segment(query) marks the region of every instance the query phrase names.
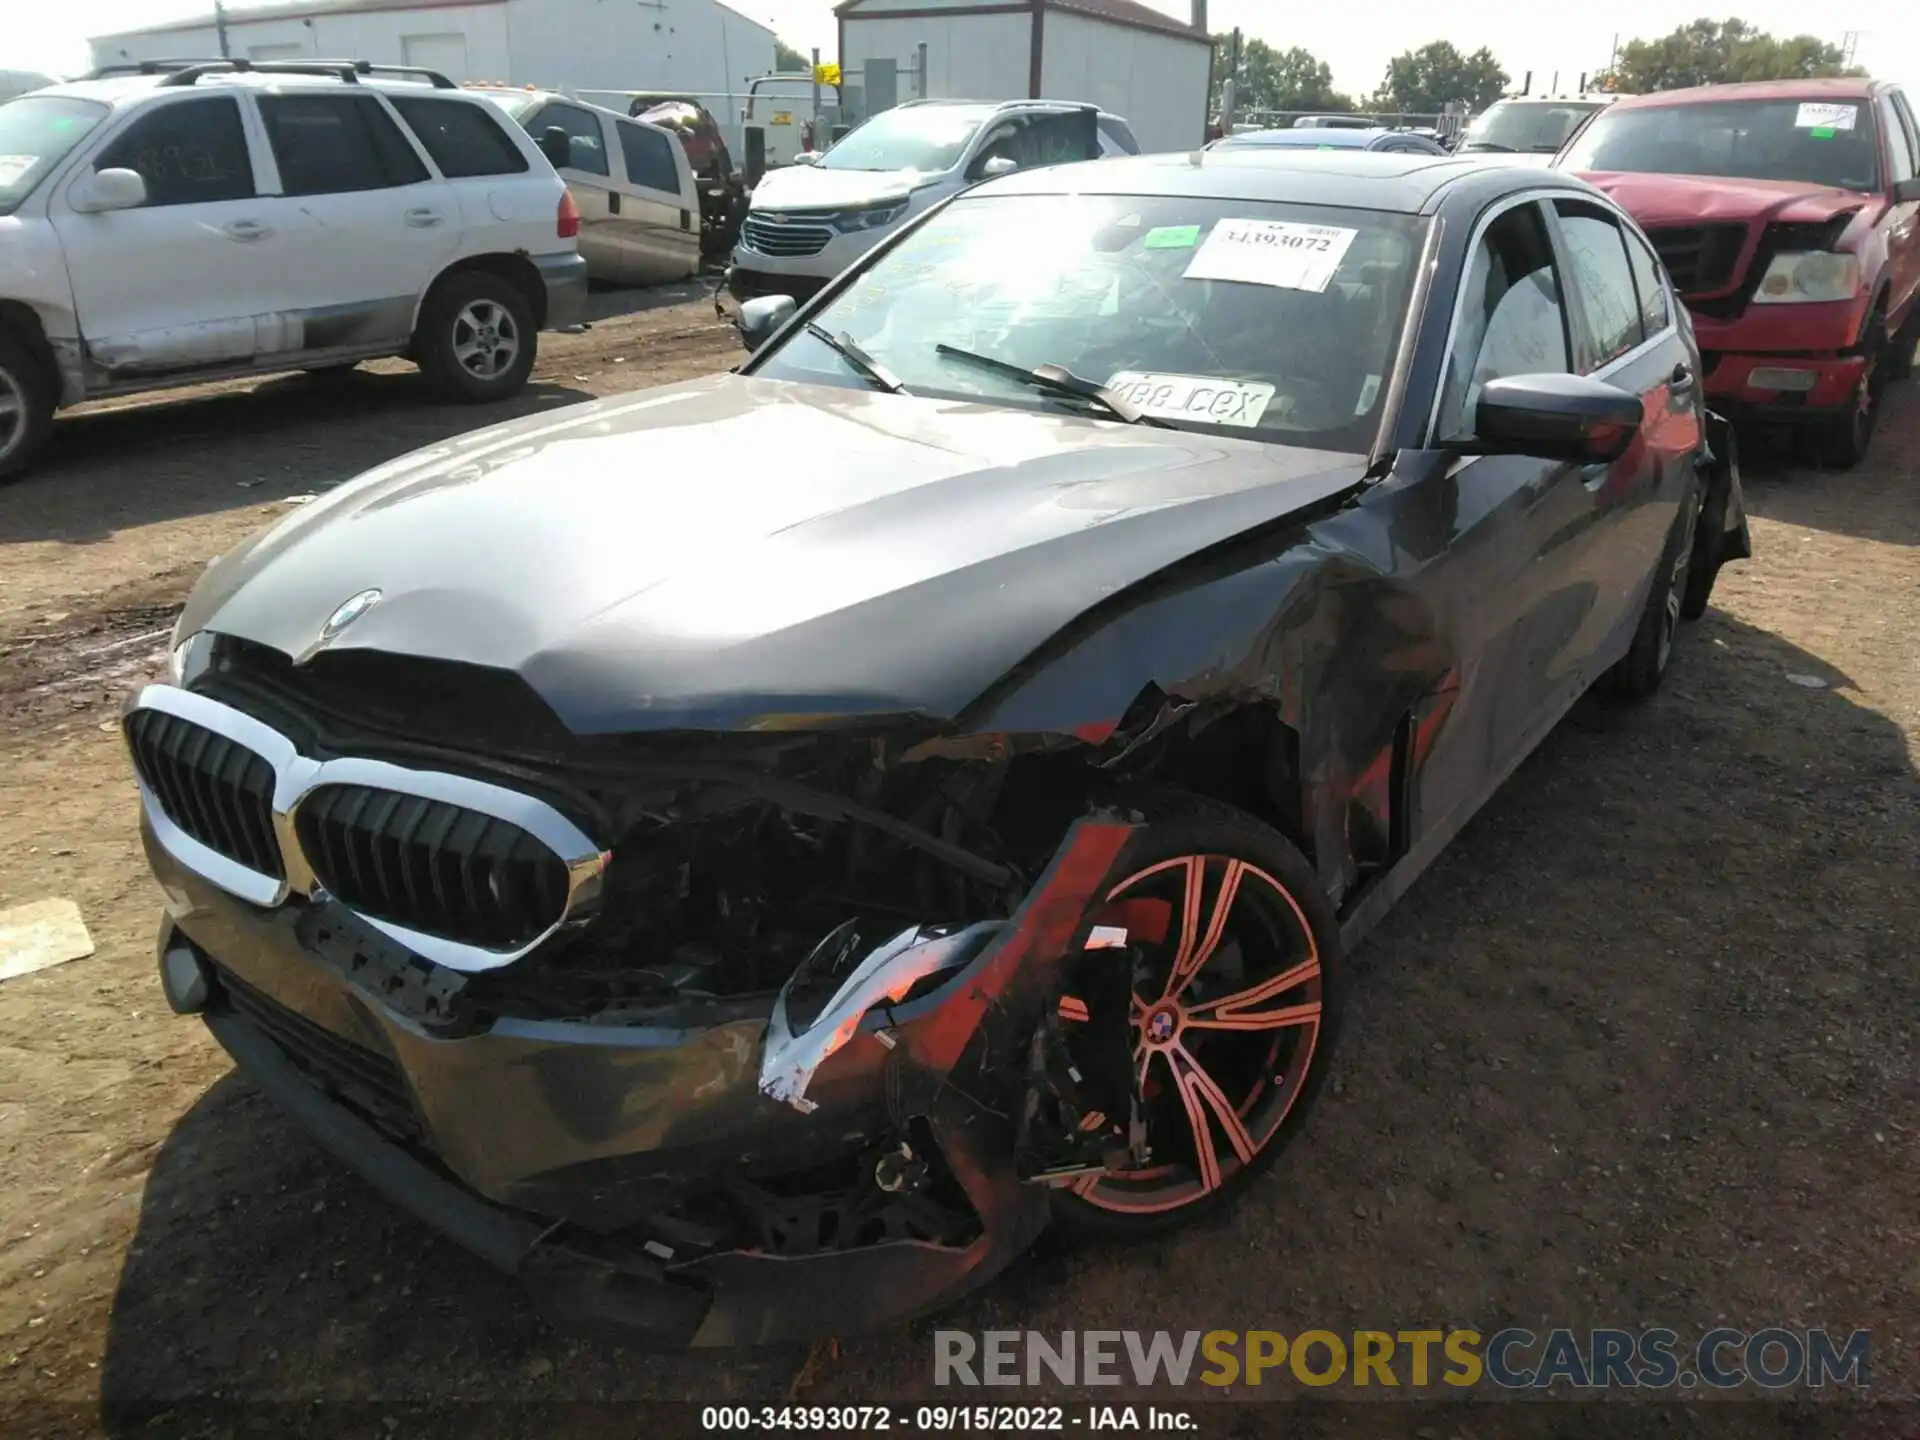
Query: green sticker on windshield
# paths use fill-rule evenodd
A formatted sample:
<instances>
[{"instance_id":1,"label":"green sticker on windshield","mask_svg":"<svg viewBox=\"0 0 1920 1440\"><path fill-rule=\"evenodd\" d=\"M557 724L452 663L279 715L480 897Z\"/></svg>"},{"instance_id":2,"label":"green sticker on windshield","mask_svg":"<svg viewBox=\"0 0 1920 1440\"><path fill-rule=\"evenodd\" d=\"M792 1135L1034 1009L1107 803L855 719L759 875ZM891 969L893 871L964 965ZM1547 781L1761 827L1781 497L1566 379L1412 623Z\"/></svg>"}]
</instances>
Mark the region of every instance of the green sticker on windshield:
<instances>
[{"instance_id":1,"label":"green sticker on windshield","mask_svg":"<svg viewBox=\"0 0 1920 1440\"><path fill-rule=\"evenodd\" d=\"M1809 138L1822 139L1833 139L1837 132L1832 127L1816 127L1809 130Z\"/></svg>"},{"instance_id":2,"label":"green sticker on windshield","mask_svg":"<svg viewBox=\"0 0 1920 1440\"><path fill-rule=\"evenodd\" d=\"M1143 240L1143 249L1174 249L1193 248L1198 244L1201 226L1197 225L1157 227L1148 231Z\"/></svg>"}]
</instances>

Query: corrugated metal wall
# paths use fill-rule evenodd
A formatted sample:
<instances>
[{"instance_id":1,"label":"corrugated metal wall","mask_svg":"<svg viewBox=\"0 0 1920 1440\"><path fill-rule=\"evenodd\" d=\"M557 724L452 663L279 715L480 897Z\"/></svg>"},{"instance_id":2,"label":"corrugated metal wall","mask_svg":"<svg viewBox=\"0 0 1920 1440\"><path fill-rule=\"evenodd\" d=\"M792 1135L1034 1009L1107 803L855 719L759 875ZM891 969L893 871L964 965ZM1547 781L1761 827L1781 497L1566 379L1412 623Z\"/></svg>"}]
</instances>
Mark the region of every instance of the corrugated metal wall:
<instances>
[{"instance_id":1,"label":"corrugated metal wall","mask_svg":"<svg viewBox=\"0 0 1920 1440\"><path fill-rule=\"evenodd\" d=\"M369 59L379 63L409 63L409 51L447 65L464 62L455 80L488 80L566 89L677 89L701 93L742 92L745 78L774 68L773 32L710 0L663 0L645 5L603 3L599 0L513 0L506 4L318 15L308 19L239 20L228 24L231 53L237 57L283 59L297 53L312 57ZM217 32L211 25L188 31L132 32L93 41L95 63L219 55Z\"/></svg>"},{"instance_id":2,"label":"corrugated metal wall","mask_svg":"<svg viewBox=\"0 0 1920 1440\"><path fill-rule=\"evenodd\" d=\"M1148 31L1105 24L1056 10L1048 12L1043 33L1043 92L1046 98L1092 102L1128 120L1144 152L1195 150L1204 143L1209 54L1207 46Z\"/></svg>"},{"instance_id":3,"label":"corrugated metal wall","mask_svg":"<svg viewBox=\"0 0 1920 1440\"><path fill-rule=\"evenodd\" d=\"M893 58L899 66L899 99L904 100L924 94L933 98L996 100L1026 98L1029 92L1030 14L996 14L959 17L869 18L863 9L860 17L843 20L843 72L856 83L868 58ZM918 45L923 43L928 47L928 84L921 92L907 72L916 62Z\"/></svg>"}]
</instances>

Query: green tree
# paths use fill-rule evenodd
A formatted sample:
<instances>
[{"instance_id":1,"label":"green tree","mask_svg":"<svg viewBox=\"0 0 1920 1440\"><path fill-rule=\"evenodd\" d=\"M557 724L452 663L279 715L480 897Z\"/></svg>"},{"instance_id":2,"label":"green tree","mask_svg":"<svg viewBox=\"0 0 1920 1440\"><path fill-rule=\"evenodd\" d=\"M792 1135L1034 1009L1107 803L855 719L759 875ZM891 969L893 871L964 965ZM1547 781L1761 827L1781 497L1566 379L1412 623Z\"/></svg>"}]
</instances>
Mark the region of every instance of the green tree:
<instances>
[{"instance_id":1,"label":"green tree","mask_svg":"<svg viewBox=\"0 0 1920 1440\"><path fill-rule=\"evenodd\" d=\"M1376 111L1412 114L1436 114L1451 102L1464 102L1475 112L1491 104L1508 90L1510 78L1487 47L1464 56L1451 42L1436 41L1391 59L1380 88L1370 102Z\"/></svg>"},{"instance_id":2,"label":"green tree","mask_svg":"<svg viewBox=\"0 0 1920 1440\"><path fill-rule=\"evenodd\" d=\"M811 72L812 64L810 57L776 38L775 47L775 70L782 73L793 72Z\"/></svg>"},{"instance_id":3,"label":"green tree","mask_svg":"<svg viewBox=\"0 0 1920 1440\"><path fill-rule=\"evenodd\" d=\"M1242 43L1235 99L1235 112L1242 115L1255 111L1349 111L1355 108L1351 99L1334 90L1330 67L1302 47L1279 50L1258 39L1246 38ZM1215 55L1212 109L1218 113L1231 63L1232 37L1226 34L1213 36Z\"/></svg>"},{"instance_id":4,"label":"green tree","mask_svg":"<svg viewBox=\"0 0 1920 1440\"><path fill-rule=\"evenodd\" d=\"M1863 69L1846 67L1842 49L1805 33L1780 40L1736 18L1720 22L1701 18L1658 38L1631 41L1621 48L1610 77L1614 88L1626 93L1645 93L1678 88L1756 80L1793 79L1866 74Z\"/></svg>"}]
</instances>

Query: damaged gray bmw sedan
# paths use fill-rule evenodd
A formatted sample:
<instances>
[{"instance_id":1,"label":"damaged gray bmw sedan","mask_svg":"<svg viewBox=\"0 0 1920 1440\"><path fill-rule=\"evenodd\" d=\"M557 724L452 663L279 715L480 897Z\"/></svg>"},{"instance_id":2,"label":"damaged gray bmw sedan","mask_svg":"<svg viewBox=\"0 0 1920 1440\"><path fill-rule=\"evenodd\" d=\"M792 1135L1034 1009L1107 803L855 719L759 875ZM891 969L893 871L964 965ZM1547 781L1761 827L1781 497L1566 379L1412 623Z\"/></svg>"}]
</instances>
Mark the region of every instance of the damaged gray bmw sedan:
<instances>
[{"instance_id":1,"label":"damaged gray bmw sedan","mask_svg":"<svg viewBox=\"0 0 1920 1440\"><path fill-rule=\"evenodd\" d=\"M1569 176L1427 157L1230 152L1101 161L1004 176L932 210L804 305L767 296L739 316L753 353L738 371L511 422L406 456L330 493L211 566L179 619L170 681L143 689L125 715L150 863L166 894L158 961L172 1008L200 1016L252 1080L388 1197L517 1277L552 1318L656 1347L753 1343L872 1329L946 1303L1006 1267L1050 1221L1131 1237L1183 1223L1243 1191L1301 1123L1330 1063L1347 953L1585 690L1650 694L1723 563L1750 553L1730 432L1701 403L1701 355L1645 236L1602 195Z\"/></svg>"}]
</instances>

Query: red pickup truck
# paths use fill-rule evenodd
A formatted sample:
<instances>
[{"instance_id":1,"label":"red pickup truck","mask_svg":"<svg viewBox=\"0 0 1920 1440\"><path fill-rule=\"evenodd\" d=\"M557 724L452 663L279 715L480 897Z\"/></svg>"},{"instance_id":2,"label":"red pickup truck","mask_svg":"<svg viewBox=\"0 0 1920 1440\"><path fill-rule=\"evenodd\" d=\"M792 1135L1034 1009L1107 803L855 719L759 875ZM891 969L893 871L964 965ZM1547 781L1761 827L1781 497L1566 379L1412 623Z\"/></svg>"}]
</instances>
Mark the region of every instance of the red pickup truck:
<instances>
[{"instance_id":1,"label":"red pickup truck","mask_svg":"<svg viewBox=\"0 0 1920 1440\"><path fill-rule=\"evenodd\" d=\"M1909 99L1896 86L1862 78L1766 82L1706 87L1620 99L1579 133L1553 162L1604 189L1640 223L1662 258L1691 316L1704 361L1708 400L1729 417L1795 425L1812 439L1823 462L1840 467L1856 465L1871 444L1884 383L1910 375L1920 328L1920 132Z\"/></svg>"}]
</instances>

